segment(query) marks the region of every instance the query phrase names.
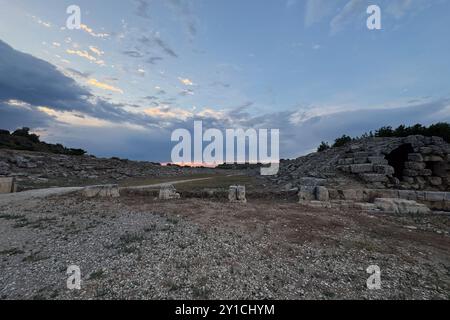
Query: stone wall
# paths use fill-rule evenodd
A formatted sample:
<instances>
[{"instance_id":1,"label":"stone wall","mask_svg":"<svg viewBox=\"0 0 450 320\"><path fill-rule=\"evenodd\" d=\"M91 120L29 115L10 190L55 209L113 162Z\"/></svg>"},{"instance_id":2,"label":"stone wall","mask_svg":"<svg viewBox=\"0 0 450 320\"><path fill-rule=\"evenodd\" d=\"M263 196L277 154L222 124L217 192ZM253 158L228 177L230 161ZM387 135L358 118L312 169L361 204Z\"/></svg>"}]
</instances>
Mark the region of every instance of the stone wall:
<instances>
[{"instance_id":1,"label":"stone wall","mask_svg":"<svg viewBox=\"0 0 450 320\"><path fill-rule=\"evenodd\" d=\"M381 138L367 139L349 146L338 162L338 169L348 174L356 176L368 185L381 188L390 188L399 187L403 189L426 190L449 190L450 184L450 145L440 138L435 137L411 136L406 138Z\"/></svg>"}]
</instances>

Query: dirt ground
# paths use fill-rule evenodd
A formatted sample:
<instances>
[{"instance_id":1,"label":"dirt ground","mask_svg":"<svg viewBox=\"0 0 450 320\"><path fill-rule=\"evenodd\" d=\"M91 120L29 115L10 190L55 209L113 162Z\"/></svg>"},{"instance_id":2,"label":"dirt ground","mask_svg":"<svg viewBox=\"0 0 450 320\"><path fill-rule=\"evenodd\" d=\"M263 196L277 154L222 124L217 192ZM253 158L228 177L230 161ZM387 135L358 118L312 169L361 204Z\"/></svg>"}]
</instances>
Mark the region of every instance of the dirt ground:
<instances>
[{"instance_id":1,"label":"dirt ground","mask_svg":"<svg viewBox=\"0 0 450 320\"><path fill-rule=\"evenodd\" d=\"M124 196L119 199L84 199L74 195L67 195L0 204L0 299L279 299L450 299L450 217L446 215L408 216L395 216L352 211L307 208L293 202L255 200L245 204L230 204L226 202L192 199L163 202L144 196ZM66 284L68 276L66 272L69 265L79 265L82 275L81 290L68 290ZM365 271L372 264L381 268L381 290L368 290L366 283L370 275Z\"/></svg>"}]
</instances>

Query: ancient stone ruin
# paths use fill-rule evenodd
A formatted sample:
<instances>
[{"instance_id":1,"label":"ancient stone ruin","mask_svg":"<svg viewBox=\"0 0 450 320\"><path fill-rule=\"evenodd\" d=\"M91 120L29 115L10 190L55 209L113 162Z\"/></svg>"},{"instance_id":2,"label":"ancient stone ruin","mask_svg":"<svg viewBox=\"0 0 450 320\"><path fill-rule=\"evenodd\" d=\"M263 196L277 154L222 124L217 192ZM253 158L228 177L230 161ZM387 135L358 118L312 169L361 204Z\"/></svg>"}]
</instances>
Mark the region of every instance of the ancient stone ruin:
<instances>
[{"instance_id":1,"label":"ancient stone ruin","mask_svg":"<svg viewBox=\"0 0 450 320\"><path fill-rule=\"evenodd\" d=\"M442 138L436 137L411 136L406 138L394 138L368 139L349 146L338 162L338 169L346 173L353 175L366 183L379 188L387 188L400 187L400 189L429 190L449 190L450 186L450 146Z\"/></svg>"},{"instance_id":2,"label":"ancient stone ruin","mask_svg":"<svg viewBox=\"0 0 450 320\"><path fill-rule=\"evenodd\" d=\"M82 190L82 195L87 198L103 197L104 198L116 198L120 197L120 194L118 185L101 185L97 186L93 186L87 187Z\"/></svg>"},{"instance_id":3,"label":"ancient stone ruin","mask_svg":"<svg viewBox=\"0 0 450 320\"><path fill-rule=\"evenodd\" d=\"M342 147L311 154L294 160L282 161L279 174L271 180L281 186L282 190L289 191L298 190L298 194L300 203L321 207L356 208L367 210L385 210L398 213L408 212L413 213L426 212L427 208L450 211L450 145L441 138L437 137L411 136L403 138L367 138L354 141Z\"/></svg>"},{"instance_id":4,"label":"ancient stone ruin","mask_svg":"<svg viewBox=\"0 0 450 320\"><path fill-rule=\"evenodd\" d=\"M229 201L232 203L245 203L247 202L246 195L246 190L245 186L230 186L229 191Z\"/></svg>"},{"instance_id":5,"label":"ancient stone ruin","mask_svg":"<svg viewBox=\"0 0 450 320\"><path fill-rule=\"evenodd\" d=\"M11 177L0 177L0 194L8 193L12 193L16 192L17 188L16 181L15 183L15 178Z\"/></svg>"},{"instance_id":6,"label":"ancient stone ruin","mask_svg":"<svg viewBox=\"0 0 450 320\"><path fill-rule=\"evenodd\" d=\"M180 199L181 197L182 196L178 193L173 185L166 185L162 187L161 188L159 194L159 199L161 200L165 200Z\"/></svg>"}]
</instances>

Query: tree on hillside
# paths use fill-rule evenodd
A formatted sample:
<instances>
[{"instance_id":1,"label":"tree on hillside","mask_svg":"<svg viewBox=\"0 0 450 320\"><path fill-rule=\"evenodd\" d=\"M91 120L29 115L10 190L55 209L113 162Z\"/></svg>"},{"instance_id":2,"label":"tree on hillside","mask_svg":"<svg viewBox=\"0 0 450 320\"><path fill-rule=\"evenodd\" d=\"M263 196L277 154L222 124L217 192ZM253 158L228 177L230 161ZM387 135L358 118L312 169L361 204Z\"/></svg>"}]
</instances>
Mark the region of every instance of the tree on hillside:
<instances>
[{"instance_id":1,"label":"tree on hillside","mask_svg":"<svg viewBox=\"0 0 450 320\"><path fill-rule=\"evenodd\" d=\"M342 137L336 139L333 145L333 147L341 147L345 145L353 140L351 137L344 134Z\"/></svg>"},{"instance_id":2,"label":"tree on hillside","mask_svg":"<svg viewBox=\"0 0 450 320\"><path fill-rule=\"evenodd\" d=\"M329 142L326 142L322 141L320 146L318 147L317 152L322 152L331 148L329 144L327 143Z\"/></svg>"}]
</instances>

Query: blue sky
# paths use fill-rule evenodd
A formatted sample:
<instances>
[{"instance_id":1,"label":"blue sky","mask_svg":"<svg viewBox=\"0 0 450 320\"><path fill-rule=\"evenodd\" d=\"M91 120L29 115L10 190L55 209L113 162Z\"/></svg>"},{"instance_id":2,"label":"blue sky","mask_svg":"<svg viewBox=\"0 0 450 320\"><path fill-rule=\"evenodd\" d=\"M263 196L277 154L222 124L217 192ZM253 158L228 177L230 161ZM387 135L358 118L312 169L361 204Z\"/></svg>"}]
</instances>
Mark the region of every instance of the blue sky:
<instances>
[{"instance_id":1,"label":"blue sky","mask_svg":"<svg viewBox=\"0 0 450 320\"><path fill-rule=\"evenodd\" d=\"M450 117L450 42L449 31L450 1L446 0L243 0L130 0L126 1L0 0L0 88L0 127L12 130L21 126L30 126L46 140L84 148L97 156L117 156L141 160L170 161L170 133L176 128L191 128L194 120L204 120L204 127L281 129L281 157L294 157L313 151L322 140L330 141L343 134L358 135L381 126L448 121ZM82 30L65 29L67 6L77 4L82 12ZM368 30L366 8L371 4L379 5L382 13L382 30Z\"/></svg>"}]
</instances>

